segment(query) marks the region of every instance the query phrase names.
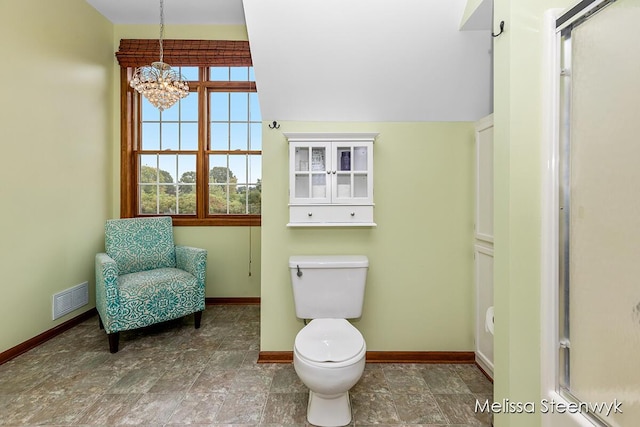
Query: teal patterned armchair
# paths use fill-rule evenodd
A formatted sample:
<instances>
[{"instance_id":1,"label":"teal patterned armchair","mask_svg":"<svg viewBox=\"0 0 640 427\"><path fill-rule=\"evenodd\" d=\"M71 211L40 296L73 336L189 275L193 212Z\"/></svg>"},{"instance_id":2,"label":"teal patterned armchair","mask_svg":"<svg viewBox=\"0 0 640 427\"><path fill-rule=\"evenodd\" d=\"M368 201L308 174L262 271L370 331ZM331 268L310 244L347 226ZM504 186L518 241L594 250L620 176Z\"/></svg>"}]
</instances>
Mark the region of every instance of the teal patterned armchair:
<instances>
[{"instance_id":1,"label":"teal patterned armchair","mask_svg":"<svg viewBox=\"0 0 640 427\"><path fill-rule=\"evenodd\" d=\"M195 313L195 328L199 328L205 304L205 279L207 250L174 245L171 217L154 217L107 220L105 227L105 253L97 253L95 260L96 284L96 306L100 320L100 327L105 329L108 336L110 352L115 354L118 350L120 332L140 328Z\"/></svg>"}]
</instances>

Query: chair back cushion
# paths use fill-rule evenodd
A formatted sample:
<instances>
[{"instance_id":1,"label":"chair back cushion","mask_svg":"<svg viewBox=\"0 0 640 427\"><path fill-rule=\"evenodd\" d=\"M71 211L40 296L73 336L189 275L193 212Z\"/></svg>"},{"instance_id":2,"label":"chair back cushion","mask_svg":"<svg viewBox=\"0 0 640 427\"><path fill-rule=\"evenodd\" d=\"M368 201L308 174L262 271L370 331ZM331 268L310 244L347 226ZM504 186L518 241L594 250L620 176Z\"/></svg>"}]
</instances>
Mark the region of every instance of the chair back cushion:
<instances>
[{"instance_id":1,"label":"chair back cushion","mask_svg":"<svg viewBox=\"0 0 640 427\"><path fill-rule=\"evenodd\" d=\"M106 253L117 263L119 275L160 268L176 267L175 247L173 237L172 221L171 217L153 217L149 218L117 219L107 220L105 227L105 245Z\"/></svg>"}]
</instances>

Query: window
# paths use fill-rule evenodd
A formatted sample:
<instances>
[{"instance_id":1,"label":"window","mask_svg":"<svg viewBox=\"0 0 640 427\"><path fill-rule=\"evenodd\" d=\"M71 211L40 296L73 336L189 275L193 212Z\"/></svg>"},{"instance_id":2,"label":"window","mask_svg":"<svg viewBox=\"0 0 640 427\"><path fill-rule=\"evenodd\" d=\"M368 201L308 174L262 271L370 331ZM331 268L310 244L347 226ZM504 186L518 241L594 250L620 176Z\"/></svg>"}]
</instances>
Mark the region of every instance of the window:
<instances>
[{"instance_id":1,"label":"window","mask_svg":"<svg viewBox=\"0 0 640 427\"><path fill-rule=\"evenodd\" d=\"M179 47L194 41L165 41L165 61L177 68L189 84L190 94L167 110L159 111L142 96L129 87L128 83L137 65L128 62L129 56L135 57L137 51L124 42L145 42L122 40L118 54L122 69L122 102L121 217L172 215L175 225L260 225L261 201L261 118L253 70L246 42L232 42L231 48L223 42L201 42L210 48L212 43L219 48L210 60L198 55L194 61L192 45ZM211 55L209 48L202 51ZM227 60L221 50L228 54Z\"/></svg>"}]
</instances>

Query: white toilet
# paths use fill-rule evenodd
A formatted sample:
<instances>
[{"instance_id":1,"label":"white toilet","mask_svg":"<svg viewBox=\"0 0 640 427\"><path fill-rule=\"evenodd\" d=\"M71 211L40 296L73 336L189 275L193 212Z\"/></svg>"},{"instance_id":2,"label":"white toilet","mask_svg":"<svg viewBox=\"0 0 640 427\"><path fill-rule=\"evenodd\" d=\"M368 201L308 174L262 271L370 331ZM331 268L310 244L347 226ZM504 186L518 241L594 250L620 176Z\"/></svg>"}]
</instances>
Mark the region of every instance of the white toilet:
<instances>
[{"instance_id":1,"label":"white toilet","mask_svg":"<svg viewBox=\"0 0 640 427\"><path fill-rule=\"evenodd\" d=\"M366 344L362 335L347 319L360 318L362 311L368 262L367 256L291 256L289 262L297 318L312 320L296 335L294 347L294 367L300 379L310 389L306 420L313 425L327 427L345 426L351 422L351 408L348 391L356 384L362 375L365 365Z\"/></svg>"}]
</instances>

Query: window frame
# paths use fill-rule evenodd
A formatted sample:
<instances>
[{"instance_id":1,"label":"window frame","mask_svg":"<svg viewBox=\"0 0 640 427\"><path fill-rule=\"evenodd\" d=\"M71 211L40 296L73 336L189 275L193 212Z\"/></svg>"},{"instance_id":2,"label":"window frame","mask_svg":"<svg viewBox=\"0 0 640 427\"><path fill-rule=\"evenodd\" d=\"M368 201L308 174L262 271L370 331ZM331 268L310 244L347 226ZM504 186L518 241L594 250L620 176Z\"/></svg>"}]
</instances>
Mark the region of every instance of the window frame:
<instances>
[{"instance_id":1,"label":"window frame","mask_svg":"<svg viewBox=\"0 0 640 427\"><path fill-rule=\"evenodd\" d=\"M177 226L261 226L261 214L209 214L209 156L217 154L242 155L262 155L262 150L212 150L210 146L210 121L209 94L215 92L257 92L255 81L209 81L209 68L218 66L233 67L252 67L245 58L242 64L231 61L224 63L202 63L192 64L188 60L171 64L175 67L199 67L199 81L189 81L190 91L197 93L199 109L198 114L198 148L196 154L196 215L170 215L173 219L173 224ZM140 172L139 155L146 153L141 147L142 100L141 95L128 85L135 70L134 64L124 62L119 56L122 52L123 40L121 44L121 51L116 54L120 60L121 136L120 163L120 217L125 218L161 216L167 214L141 214L138 209L139 199L138 177Z\"/></svg>"}]
</instances>

